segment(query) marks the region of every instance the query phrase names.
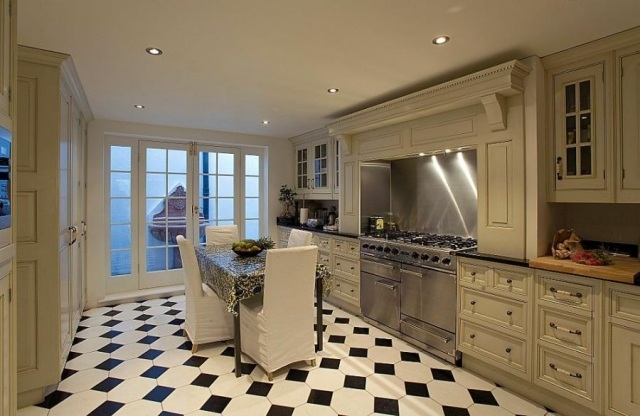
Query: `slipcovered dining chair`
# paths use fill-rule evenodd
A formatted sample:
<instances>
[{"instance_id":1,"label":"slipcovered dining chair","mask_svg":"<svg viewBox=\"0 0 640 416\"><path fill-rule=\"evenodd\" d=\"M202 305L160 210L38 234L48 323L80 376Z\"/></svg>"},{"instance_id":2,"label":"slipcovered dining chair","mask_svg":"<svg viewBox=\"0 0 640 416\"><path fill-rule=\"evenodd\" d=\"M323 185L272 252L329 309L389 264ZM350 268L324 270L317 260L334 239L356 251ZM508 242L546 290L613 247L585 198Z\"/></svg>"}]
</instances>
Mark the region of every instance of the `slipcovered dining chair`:
<instances>
[{"instance_id":1,"label":"slipcovered dining chair","mask_svg":"<svg viewBox=\"0 0 640 416\"><path fill-rule=\"evenodd\" d=\"M193 244L182 236L178 235L177 240L182 261L185 282L186 306L184 328L184 333L192 343L192 353L196 352L199 344L234 339L232 315L227 311L225 302L218 297L214 291L202 282Z\"/></svg>"},{"instance_id":2,"label":"slipcovered dining chair","mask_svg":"<svg viewBox=\"0 0 640 416\"><path fill-rule=\"evenodd\" d=\"M206 226L205 231L206 245L211 245L230 244L239 240L238 226L234 224L235 225Z\"/></svg>"},{"instance_id":3,"label":"slipcovered dining chair","mask_svg":"<svg viewBox=\"0 0 640 416\"><path fill-rule=\"evenodd\" d=\"M287 245L288 248L294 247L307 246L311 245L312 236L311 232L296 229L292 229L290 233Z\"/></svg>"},{"instance_id":4,"label":"slipcovered dining chair","mask_svg":"<svg viewBox=\"0 0 640 416\"><path fill-rule=\"evenodd\" d=\"M292 363L305 360L312 360L311 365L315 366L315 351L314 322L315 318L314 299L314 288L317 252L317 246L306 246L301 247L274 249L267 251L263 297L255 296L240 303L242 351L253 359L267 374L269 380L273 380L273 372ZM283 302L285 296L287 301Z\"/></svg>"}]
</instances>

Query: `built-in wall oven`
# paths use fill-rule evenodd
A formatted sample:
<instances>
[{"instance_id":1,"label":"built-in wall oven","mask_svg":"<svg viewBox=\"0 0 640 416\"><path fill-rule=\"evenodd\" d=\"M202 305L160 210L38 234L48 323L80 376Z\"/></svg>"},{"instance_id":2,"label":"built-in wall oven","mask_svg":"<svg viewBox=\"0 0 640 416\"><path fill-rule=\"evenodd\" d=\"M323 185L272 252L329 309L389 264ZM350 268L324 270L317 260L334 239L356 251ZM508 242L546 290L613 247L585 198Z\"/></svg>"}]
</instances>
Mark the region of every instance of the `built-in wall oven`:
<instances>
[{"instance_id":1,"label":"built-in wall oven","mask_svg":"<svg viewBox=\"0 0 640 416\"><path fill-rule=\"evenodd\" d=\"M361 237L361 307L364 319L452 363L459 364L460 356L456 349L456 268L455 251L475 247L477 240L454 236L400 232L392 233L387 232L382 235Z\"/></svg>"}]
</instances>

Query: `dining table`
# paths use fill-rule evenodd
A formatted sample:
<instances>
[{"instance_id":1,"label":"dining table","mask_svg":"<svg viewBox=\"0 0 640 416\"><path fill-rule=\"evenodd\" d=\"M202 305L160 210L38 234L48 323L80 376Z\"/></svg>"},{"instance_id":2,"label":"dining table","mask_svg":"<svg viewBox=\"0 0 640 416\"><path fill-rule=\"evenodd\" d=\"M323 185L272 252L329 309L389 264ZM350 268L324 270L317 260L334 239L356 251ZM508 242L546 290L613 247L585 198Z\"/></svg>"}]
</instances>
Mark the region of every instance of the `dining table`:
<instances>
[{"instance_id":1,"label":"dining table","mask_svg":"<svg viewBox=\"0 0 640 416\"><path fill-rule=\"evenodd\" d=\"M236 377L241 377L241 359L240 302L261 293L264 287L266 259L267 251L251 256L244 257L236 254L229 245L214 245L196 246L195 251L203 283L207 284L227 305L227 311L233 315L234 329L234 347L235 373ZM319 262L316 266L316 307L317 321L316 325L317 339L317 347L320 352L323 348L323 312L322 303L323 293L328 294L331 289L331 275L327 267Z\"/></svg>"}]
</instances>

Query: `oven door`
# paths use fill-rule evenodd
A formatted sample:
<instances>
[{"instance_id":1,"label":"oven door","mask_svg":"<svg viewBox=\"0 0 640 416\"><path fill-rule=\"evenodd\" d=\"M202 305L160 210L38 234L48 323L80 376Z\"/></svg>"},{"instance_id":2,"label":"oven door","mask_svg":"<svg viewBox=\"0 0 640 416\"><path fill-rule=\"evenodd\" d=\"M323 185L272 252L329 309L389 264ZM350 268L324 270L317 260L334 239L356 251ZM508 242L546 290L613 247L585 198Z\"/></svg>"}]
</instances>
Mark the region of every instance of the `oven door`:
<instances>
[{"instance_id":1,"label":"oven door","mask_svg":"<svg viewBox=\"0 0 640 416\"><path fill-rule=\"evenodd\" d=\"M361 309L363 315L380 323L394 330L399 331L400 327L400 284L396 281L388 279L366 272L361 272Z\"/></svg>"}]
</instances>

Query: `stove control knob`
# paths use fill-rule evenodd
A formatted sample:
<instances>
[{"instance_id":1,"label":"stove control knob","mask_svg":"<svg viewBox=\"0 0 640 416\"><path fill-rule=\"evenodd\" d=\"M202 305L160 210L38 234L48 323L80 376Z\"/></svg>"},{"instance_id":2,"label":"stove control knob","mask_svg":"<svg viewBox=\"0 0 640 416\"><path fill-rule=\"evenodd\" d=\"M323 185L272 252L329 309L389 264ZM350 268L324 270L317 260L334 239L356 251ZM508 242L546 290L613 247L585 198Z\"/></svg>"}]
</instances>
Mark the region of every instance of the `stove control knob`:
<instances>
[{"instance_id":1,"label":"stove control knob","mask_svg":"<svg viewBox=\"0 0 640 416\"><path fill-rule=\"evenodd\" d=\"M449 258L445 258L442 260L442 264L445 265L450 265L451 263L451 259Z\"/></svg>"},{"instance_id":2,"label":"stove control knob","mask_svg":"<svg viewBox=\"0 0 640 416\"><path fill-rule=\"evenodd\" d=\"M389 247L385 247L384 250L385 253L387 253L391 252L391 249Z\"/></svg>"},{"instance_id":3,"label":"stove control knob","mask_svg":"<svg viewBox=\"0 0 640 416\"><path fill-rule=\"evenodd\" d=\"M362 248L366 249L369 248L369 244L364 244L363 243Z\"/></svg>"},{"instance_id":4,"label":"stove control knob","mask_svg":"<svg viewBox=\"0 0 640 416\"><path fill-rule=\"evenodd\" d=\"M378 251L383 251L383 246L379 246L375 249Z\"/></svg>"},{"instance_id":5,"label":"stove control knob","mask_svg":"<svg viewBox=\"0 0 640 416\"><path fill-rule=\"evenodd\" d=\"M391 250L392 254L397 255L399 254L399 250L396 248L395 248Z\"/></svg>"},{"instance_id":6,"label":"stove control knob","mask_svg":"<svg viewBox=\"0 0 640 416\"><path fill-rule=\"evenodd\" d=\"M420 256L421 260L425 260L423 261L429 260L430 256L427 254L423 254Z\"/></svg>"},{"instance_id":7,"label":"stove control knob","mask_svg":"<svg viewBox=\"0 0 640 416\"><path fill-rule=\"evenodd\" d=\"M438 256L433 256L432 255L431 260L434 263L438 263L440 259L439 258Z\"/></svg>"},{"instance_id":8,"label":"stove control knob","mask_svg":"<svg viewBox=\"0 0 640 416\"><path fill-rule=\"evenodd\" d=\"M413 252L411 255L412 258L416 259L420 256L419 255L417 252Z\"/></svg>"},{"instance_id":9,"label":"stove control knob","mask_svg":"<svg viewBox=\"0 0 640 416\"><path fill-rule=\"evenodd\" d=\"M371 243L368 247L369 249L374 250L376 249L376 246L372 244Z\"/></svg>"},{"instance_id":10,"label":"stove control knob","mask_svg":"<svg viewBox=\"0 0 640 416\"><path fill-rule=\"evenodd\" d=\"M400 254L404 256L408 256L410 253L406 251L401 251Z\"/></svg>"}]
</instances>

